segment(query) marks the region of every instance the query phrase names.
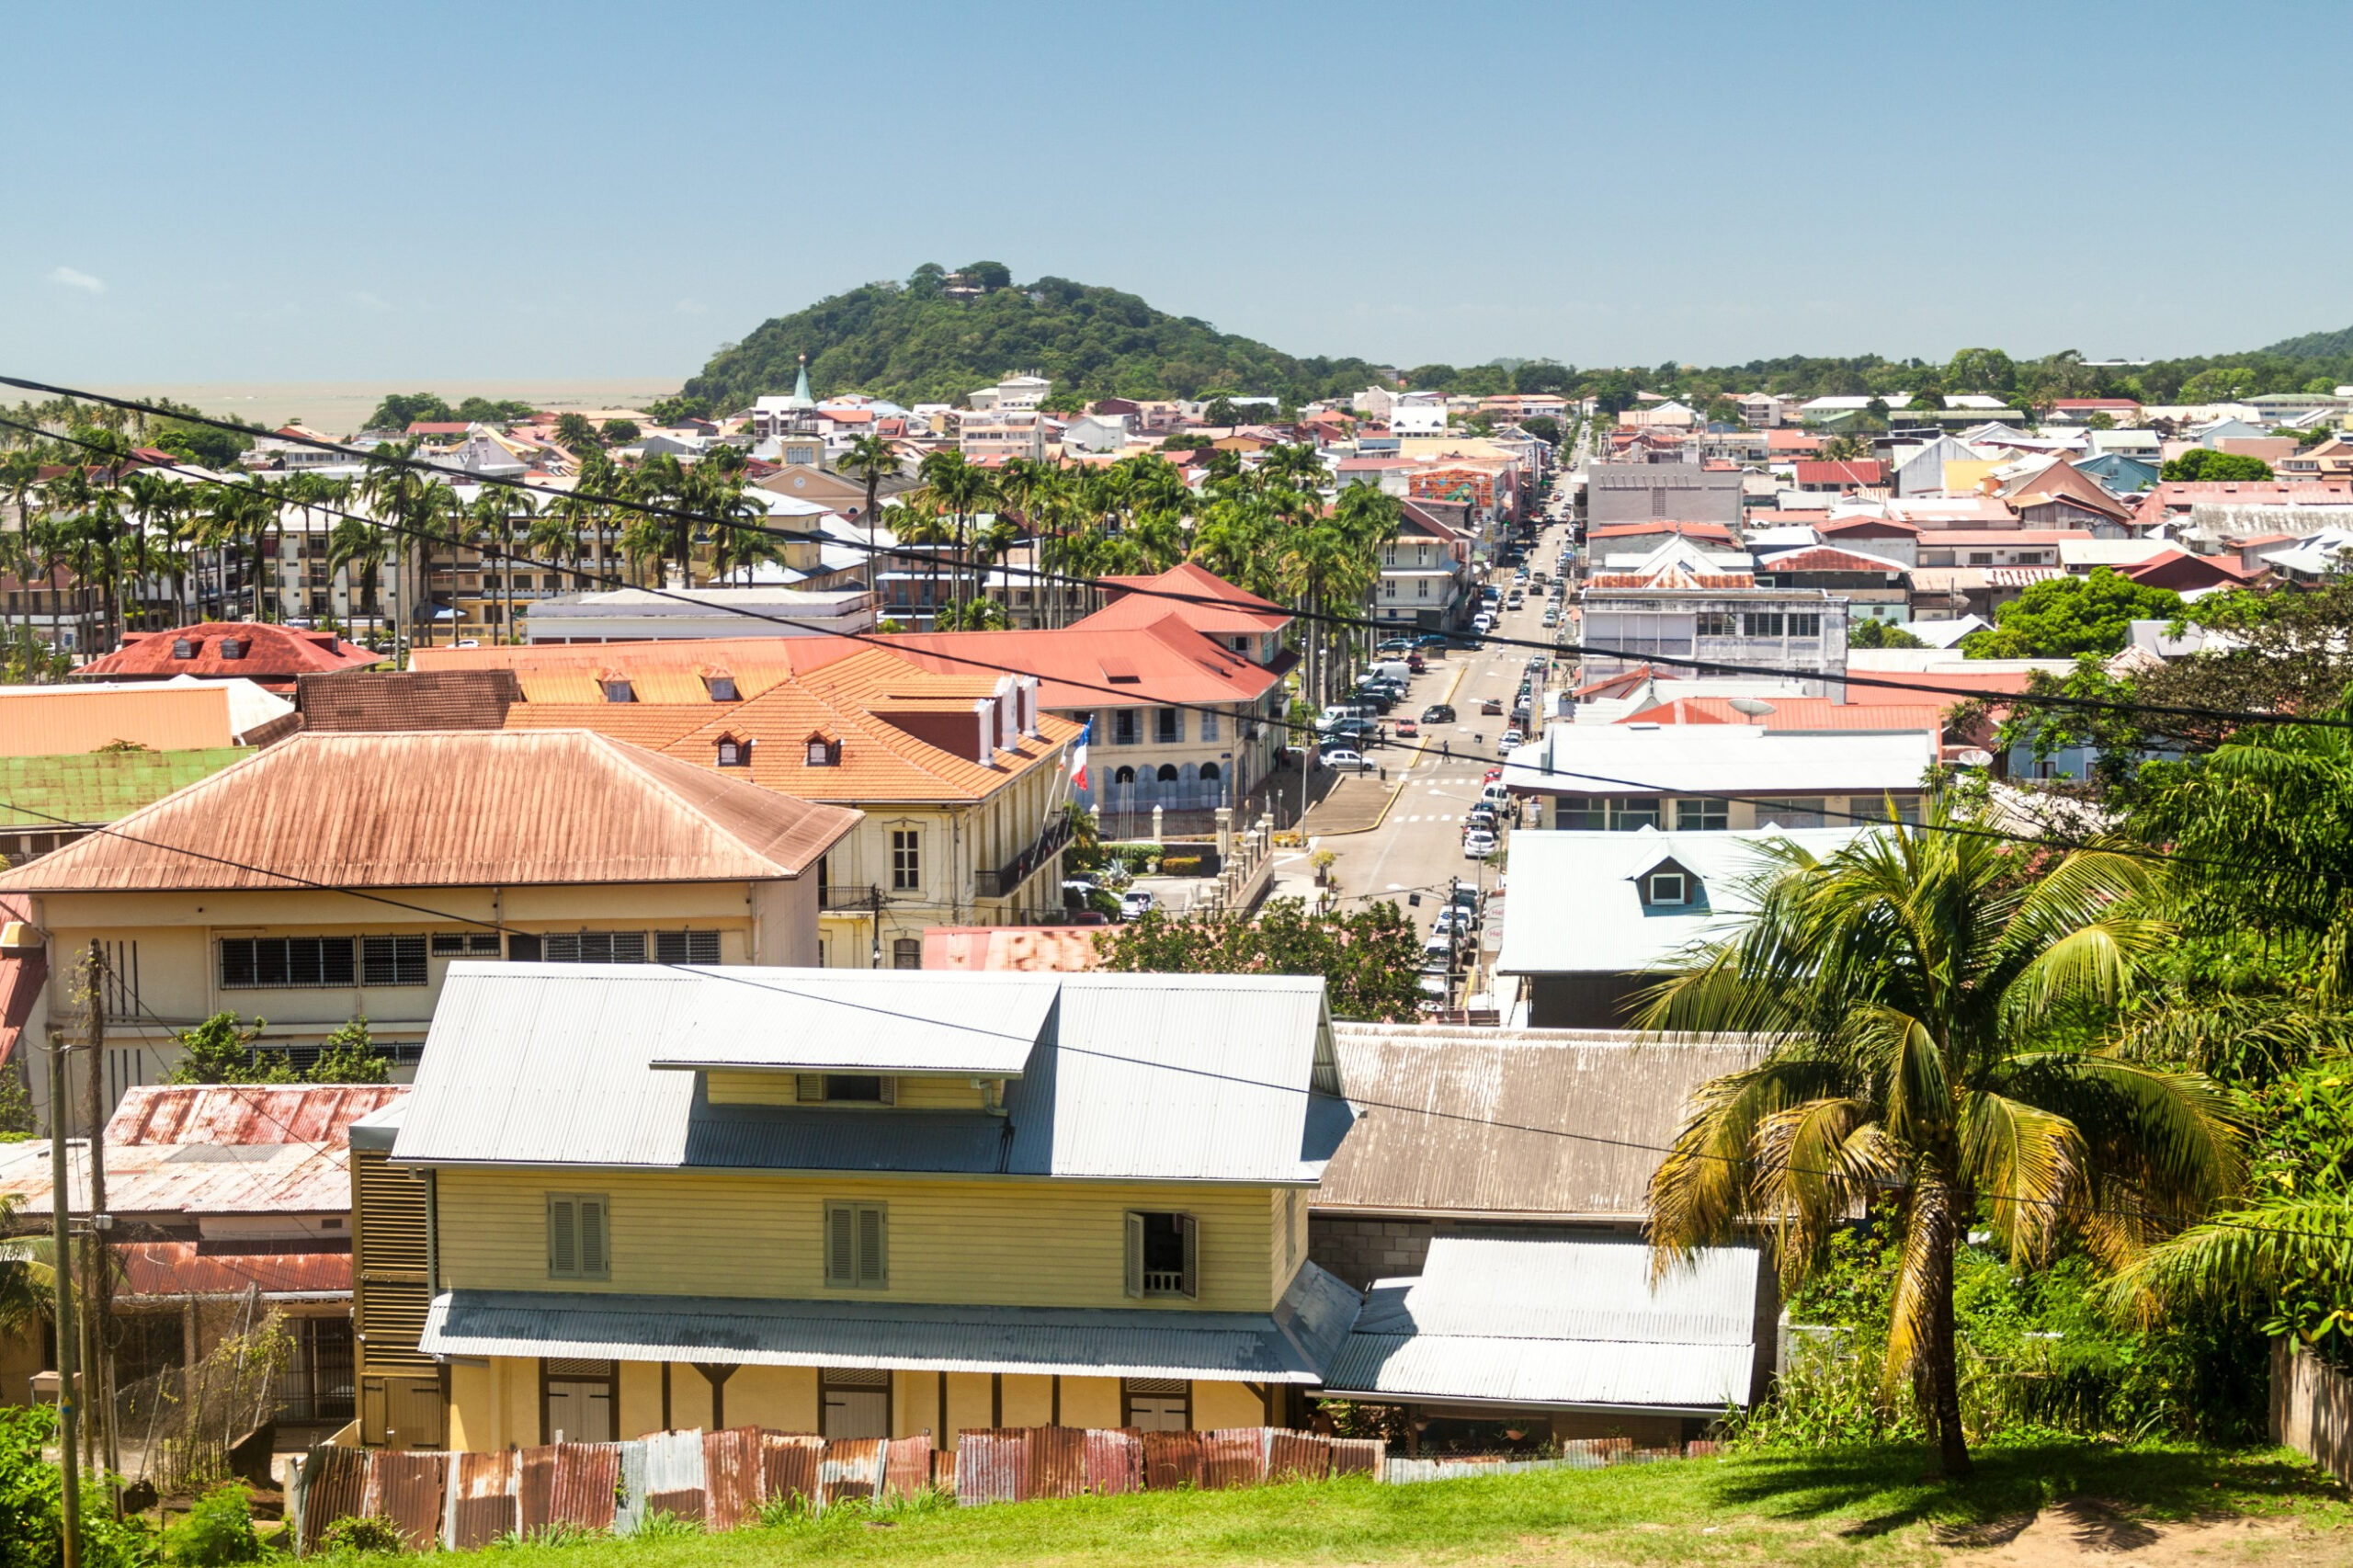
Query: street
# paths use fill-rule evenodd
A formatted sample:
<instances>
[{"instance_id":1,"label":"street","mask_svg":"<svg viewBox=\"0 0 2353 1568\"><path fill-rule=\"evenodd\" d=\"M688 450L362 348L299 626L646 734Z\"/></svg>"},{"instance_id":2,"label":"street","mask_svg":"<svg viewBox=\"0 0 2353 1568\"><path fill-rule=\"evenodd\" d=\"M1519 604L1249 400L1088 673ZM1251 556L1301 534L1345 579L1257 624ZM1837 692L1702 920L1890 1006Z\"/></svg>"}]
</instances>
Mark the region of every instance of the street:
<instances>
[{"instance_id":1,"label":"street","mask_svg":"<svg viewBox=\"0 0 2353 1568\"><path fill-rule=\"evenodd\" d=\"M1451 725L1426 725L1418 740L1392 740L1370 755L1389 769L1394 794L1377 824L1357 832L1324 832L1342 801L1337 796L1309 814L1307 847L1279 854L1270 896L1313 898L1316 891L1310 856L1318 849L1334 853L1329 880L1345 907L1368 898L1385 898L1405 908L1426 932L1446 891L1458 877L1495 892L1504 880L1492 865L1465 858L1461 845L1462 821L1480 793L1487 769L1500 766L1501 738L1531 649L1484 646L1453 652L1411 681L1409 696L1386 721L1390 726L1438 702L1453 704L1459 716ZM1521 609L1502 611L1495 635L1549 642L1552 632L1541 624L1545 606L1560 602L1530 591ZM1549 520L1526 564L1550 575L1569 530L1567 522ZM1500 932L1500 905L1491 905L1483 946L1489 957ZM1479 705L1489 697L1500 700L1504 713L1482 716ZM1508 593L1512 569L1499 566L1491 578ZM1509 816L1498 829L1507 848ZM1418 908L1407 903L1409 894L1423 893ZM1548 681L1557 685L1561 672L1547 670Z\"/></svg>"}]
</instances>

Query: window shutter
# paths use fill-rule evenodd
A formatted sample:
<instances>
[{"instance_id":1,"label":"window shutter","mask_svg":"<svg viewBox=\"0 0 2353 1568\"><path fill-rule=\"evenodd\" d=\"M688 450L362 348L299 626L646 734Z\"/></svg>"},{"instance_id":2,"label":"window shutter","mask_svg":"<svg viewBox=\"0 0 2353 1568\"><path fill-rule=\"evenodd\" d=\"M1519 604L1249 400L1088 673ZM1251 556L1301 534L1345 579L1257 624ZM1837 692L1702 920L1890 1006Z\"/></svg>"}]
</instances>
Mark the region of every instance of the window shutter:
<instances>
[{"instance_id":1,"label":"window shutter","mask_svg":"<svg viewBox=\"0 0 2353 1568\"><path fill-rule=\"evenodd\" d=\"M893 1106L895 1102L895 1077L889 1075L882 1075L879 1080L878 1103L884 1106Z\"/></svg>"},{"instance_id":2,"label":"window shutter","mask_svg":"<svg viewBox=\"0 0 2353 1568\"><path fill-rule=\"evenodd\" d=\"M1125 1213L1124 1295L1140 1300L1143 1294L1143 1249L1144 1218L1140 1212L1131 1211Z\"/></svg>"},{"instance_id":3,"label":"window shutter","mask_svg":"<svg viewBox=\"0 0 2353 1568\"><path fill-rule=\"evenodd\" d=\"M575 1210L572 1199L551 1196L548 1200L549 1269L552 1277L572 1277L576 1275L578 1260L575 1244Z\"/></svg>"},{"instance_id":4,"label":"window shutter","mask_svg":"<svg viewBox=\"0 0 2353 1568\"><path fill-rule=\"evenodd\" d=\"M1199 1292L1198 1262L1198 1221L1194 1216L1187 1214L1178 1217L1183 1244L1183 1294L1188 1299L1197 1299Z\"/></svg>"},{"instance_id":5,"label":"window shutter","mask_svg":"<svg viewBox=\"0 0 2353 1568\"><path fill-rule=\"evenodd\" d=\"M584 1278L604 1278L608 1272L606 1235L606 1204L602 1199L584 1199L579 1200L580 1246L580 1272Z\"/></svg>"},{"instance_id":6,"label":"window shutter","mask_svg":"<svg viewBox=\"0 0 2353 1568\"><path fill-rule=\"evenodd\" d=\"M828 1205L825 1211L826 1235L826 1279L828 1284L847 1285L855 1282L854 1210L847 1205Z\"/></svg>"},{"instance_id":7,"label":"window shutter","mask_svg":"<svg viewBox=\"0 0 2353 1568\"><path fill-rule=\"evenodd\" d=\"M825 1094L824 1074L798 1074L796 1077L796 1100L804 1103L823 1103Z\"/></svg>"},{"instance_id":8,"label":"window shutter","mask_svg":"<svg viewBox=\"0 0 2353 1568\"><path fill-rule=\"evenodd\" d=\"M857 1284L882 1288L887 1285L885 1213L881 1206L862 1206L857 1210L858 1227L858 1257Z\"/></svg>"}]
</instances>

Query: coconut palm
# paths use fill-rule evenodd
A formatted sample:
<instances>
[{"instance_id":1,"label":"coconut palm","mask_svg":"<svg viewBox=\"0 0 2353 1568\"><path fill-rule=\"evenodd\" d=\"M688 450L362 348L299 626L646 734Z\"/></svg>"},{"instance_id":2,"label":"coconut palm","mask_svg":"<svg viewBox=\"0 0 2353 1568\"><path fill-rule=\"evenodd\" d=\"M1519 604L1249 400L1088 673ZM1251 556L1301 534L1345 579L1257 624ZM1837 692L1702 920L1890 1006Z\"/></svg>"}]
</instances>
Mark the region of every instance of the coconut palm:
<instances>
[{"instance_id":1,"label":"coconut palm","mask_svg":"<svg viewBox=\"0 0 2353 1568\"><path fill-rule=\"evenodd\" d=\"M513 575L515 526L517 520L533 516L531 498L519 491L506 485L485 484L468 511L469 519L481 529L483 540L495 547L498 563L502 606L499 640L513 642L514 609Z\"/></svg>"},{"instance_id":2,"label":"coconut palm","mask_svg":"<svg viewBox=\"0 0 2353 1568\"><path fill-rule=\"evenodd\" d=\"M875 592L874 530L881 481L904 472L904 459L891 440L870 432L856 438L836 462L837 470L863 481L866 494L865 506L860 517L868 533L867 589L870 601Z\"/></svg>"},{"instance_id":3,"label":"coconut palm","mask_svg":"<svg viewBox=\"0 0 2353 1568\"><path fill-rule=\"evenodd\" d=\"M1757 1065L1704 1085L1651 1185L1648 1227L1659 1267L1766 1226L1786 1282L1802 1281L1823 1256L1831 1234L1872 1203L1891 1210L1903 1243L1884 1369L1887 1386L1916 1374L1945 1472L1963 1474L1971 1463L1959 1410L1952 1266L1962 1234L1979 1215L2021 1266L2071 1241L2112 1267L2234 1187L2242 1133L2225 1094L2208 1079L2076 1044L2082 1024L2128 1003L2173 932L2145 912L2151 875L2144 860L2091 848L2028 863L1938 806L1922 827L1893 825L1824 859L1784 841L1764 847L1753 889L1756 913L1647 994L1641 1027L1771 1040Z\"/></svg>"},{"instance_id":4,"label":"coconut palm","mask_svg":"<svg viewBox=\"0 0 2353 1568\"><path fill-rule=\"evenodd\" d=\"M995 493L990 472L967 461L961 453L950 448L926 454L918 471L939 512L950 521L956 564L951 570L951 597L960 606L978 590L968 591L964 581L970 566L967 535L977 520L977 514L993 504Z\"/></svg>"},{"instance_id":5,"label":"coconut palm","mask_svg":"<svg viewBox=\"0 0 2353 1568\"><path fill-rule=\"evenodd\" d=\"M386 539L381 529L373 522L355 515L339 517L328 539L329 572L345 574L369 621L369 642L372 644L380 632L381 607L379 592L380 575L386 553Z\"/></svg>"}]
</instances>

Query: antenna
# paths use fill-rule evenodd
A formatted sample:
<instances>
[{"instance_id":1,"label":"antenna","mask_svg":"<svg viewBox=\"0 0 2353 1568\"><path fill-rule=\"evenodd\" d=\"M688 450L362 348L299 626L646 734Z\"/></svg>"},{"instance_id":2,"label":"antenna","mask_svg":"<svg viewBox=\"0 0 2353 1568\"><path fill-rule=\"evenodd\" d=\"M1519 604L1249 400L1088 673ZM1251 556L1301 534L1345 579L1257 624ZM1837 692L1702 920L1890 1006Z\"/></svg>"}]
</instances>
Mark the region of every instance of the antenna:
<instances>
[{"instance_id":1,"label":"antenna","mask_svg":"<svg viewBox=\"0 0 2353 1568\"><path fill-rule=\"evenodd\" d=\"M1773 704L1757 699L1735 697L1729 699L1729 705L1736 711L1753 720L1760 720L1778 711Z\"/></svg>"}]
</instances>

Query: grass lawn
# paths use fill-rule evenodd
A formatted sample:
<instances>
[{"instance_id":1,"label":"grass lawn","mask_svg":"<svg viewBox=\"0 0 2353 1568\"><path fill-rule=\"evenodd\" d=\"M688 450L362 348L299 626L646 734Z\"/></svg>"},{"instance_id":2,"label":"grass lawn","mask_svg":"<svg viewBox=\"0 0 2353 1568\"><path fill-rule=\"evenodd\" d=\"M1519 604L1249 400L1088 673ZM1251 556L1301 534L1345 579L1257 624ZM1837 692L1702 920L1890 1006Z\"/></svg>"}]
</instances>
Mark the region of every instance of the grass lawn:
<instances>
[{"instance_id":1,"label":"grass lawn","mask_svg":"<svg viewBox=\"0 0 2353 1568\"><path fill-rule=\"evenodd\" d=\"M715 1536L686 1535L495 1549L497 1568L733 1568L807 1562L944 1564L1202 1564L1434 1562L1591 1563L1772 1563L1781 1568L1939 1563L1956 1555L1994 1563L2188 1562L2209 1564L2353 1565L2353 1506L2323 1473L2286 1450L2236 1451L2060 1442L1982 1449L1976 1476L1961 1486L1922 1482L1926 1453L1904 1449L1731 1458L1395 1486L1356 1481L1205 1494L1167 1494L966 1508L918 1506L873 1516L847 1507L820 1518ZM2221 1517L2261 1522L2200 1540L2195 1552L2165 1528ZM2089 1514L2052 1515L2022 1540L2010 1540L2040 1511L2070 1499L2094 1499Z\"/></svg>"}]
</instances>

